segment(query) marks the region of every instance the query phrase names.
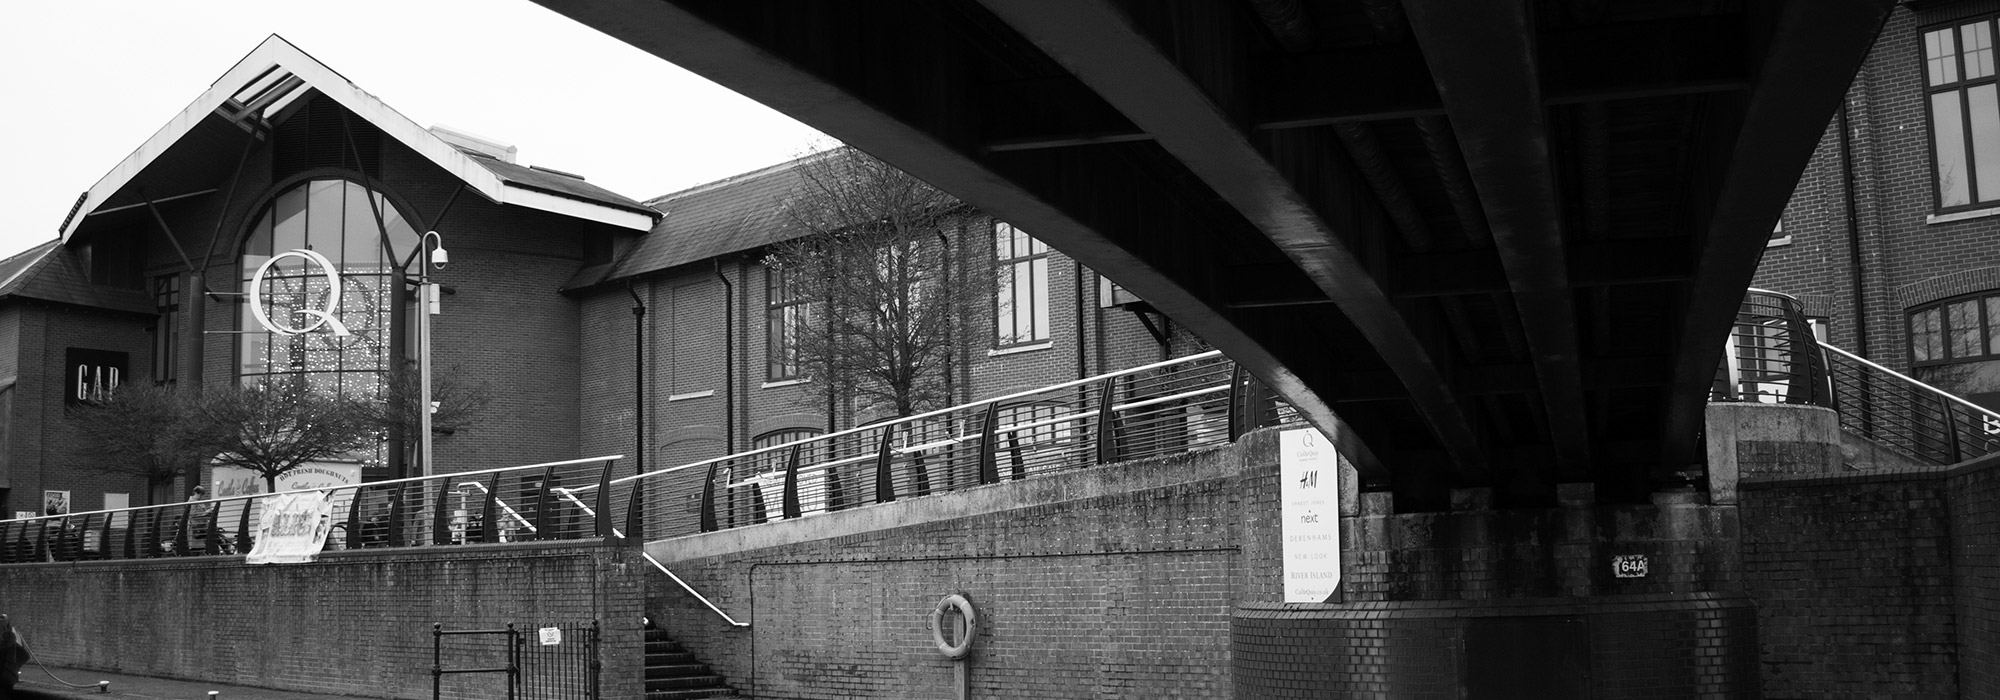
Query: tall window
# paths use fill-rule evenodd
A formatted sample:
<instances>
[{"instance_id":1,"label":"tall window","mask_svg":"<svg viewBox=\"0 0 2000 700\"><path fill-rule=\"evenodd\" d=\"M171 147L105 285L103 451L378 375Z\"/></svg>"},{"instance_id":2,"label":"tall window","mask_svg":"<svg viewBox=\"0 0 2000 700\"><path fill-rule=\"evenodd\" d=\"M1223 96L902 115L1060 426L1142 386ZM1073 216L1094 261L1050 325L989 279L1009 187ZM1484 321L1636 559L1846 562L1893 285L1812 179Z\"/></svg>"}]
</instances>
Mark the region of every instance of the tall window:
<instances>
[{"instance_id":1,"label":"tall window","mask_svg":"<svg viewBox=\"0 0 2000 700\"><path fill-rule=\"evenodd\" d=\"M345 180L316 180L284 192L264 212L244 245L241 270L246 283L273 254L308 248L328 258L340 270L343 288L337 315L352 335L338 336L322 331L293 336L264 332L246 305L240 316L241 339L239 375L245 384L274 379L299 378L316 389L361 397L379 397L392 365L391 338L393 268L415 250L419 234L384 196ZM329 291L322 271L296 257L284 259L266 275L260 293L272 319L289 318L294 325L304 325L307 318L293 310L325 308ZM387 230L387 251L381 232Z\"/></svg>"},{"instance_id":2,"label":"tall window","mask_svg":"<svg viewBox=\"0 0 2000 700\"><path fill-rule=\"evenodd\" d=\"M799 378L800 370L798 341L801 328L808 318L809 306L799 293L796 285L790 283L786 272L779 266L766 266L767 294L767 381L791 380Z\"/></svg>"},{"instance_id":3,"label":"tall window","mask_svg":"<svg viewBox=\"0 0 2000 700\"><path fill-rule=\"evenodd\" d=\"M995 314L996 324L996 347L1003 348L1037 343L1049 340L1048 247L1010 224L997 222L994 229L996 294Z\"/></svg>"},{"instance_id":4,"label":"tall window","mask_svg":"<svg viewBox=\"0 0 2000 700\"><path fill-rule=\"evenodd\" d=\"M1913 363L1921 366L2000 358L2000 293L1947 300L1914 310L1908 318Z\"/></svg>"},{"instance_id":5,"label":"tall window","mask_svg":"<svg viewBox=\"0 0 2000 700\"><path fill-rule=\"evenodd\" d=\"M177 273L154 278L153 288L156 304L157 317L153 332L153 357L152 378L157 383L168 383L176 380L181 328L183 324L180 304L181 278Z\"/></svg>"},{"instance_id":6,"label":"tall window","mask_svg":"<svg viewBox=\"0 0 2000 700\"><path fill-rule=\"evenodd\" d=\"M1937 28L1924 32L1925 73L1934 151L1937 204L1940 209L1981 205L2000 201L2000 94L1996 94L1993 37L1993 19L1989 18Z\"/></svg>"}]
</instances>

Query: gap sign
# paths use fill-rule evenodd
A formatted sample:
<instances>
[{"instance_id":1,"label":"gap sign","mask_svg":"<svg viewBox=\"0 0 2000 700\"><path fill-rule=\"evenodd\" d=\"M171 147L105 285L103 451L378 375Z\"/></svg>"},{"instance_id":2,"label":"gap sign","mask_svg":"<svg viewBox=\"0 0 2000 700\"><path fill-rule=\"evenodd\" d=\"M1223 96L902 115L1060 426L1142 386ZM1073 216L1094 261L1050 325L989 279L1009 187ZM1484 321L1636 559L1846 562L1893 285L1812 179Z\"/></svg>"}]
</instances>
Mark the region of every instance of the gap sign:
<instances>
[{"instance_id":1,"label":"gap sign","mask_svg":"<svg viewBox=\"0 0 2000 700\"><path fill-rule=\"evenodd\" d=\"M1283 541L1285 603L1319 603L1337 600L1341 571L1339 517L1339 460L1333 445L1316 429L1309 427L1280 433L1280 472L1281 534Z\"/></svg>"}]
</instances>

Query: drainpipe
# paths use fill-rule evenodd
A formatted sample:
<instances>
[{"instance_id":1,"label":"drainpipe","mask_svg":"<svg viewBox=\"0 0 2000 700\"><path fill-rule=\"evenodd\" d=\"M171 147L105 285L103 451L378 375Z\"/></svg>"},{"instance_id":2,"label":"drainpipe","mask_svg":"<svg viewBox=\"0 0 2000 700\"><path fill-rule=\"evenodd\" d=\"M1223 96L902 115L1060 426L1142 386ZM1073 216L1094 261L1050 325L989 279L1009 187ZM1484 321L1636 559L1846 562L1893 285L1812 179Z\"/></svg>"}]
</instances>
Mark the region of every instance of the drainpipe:
<instances>
[{"instance_id":1,"label":"drainpipe","mask_svg":"<svg viewBox=\"0 0 2000 700\"><path fill-rule=\"evenodd\" d=\"M1851 151L1852 147L1848 104L1844 101L1837 115L1840 129L1840 152L1843 175L1842 182L1847 222L1850 283L1852 288L1857 354L1864 358L1871 357L1863 283L1863 263L1855 187L1855 174Z\"/></svg>"},{"instance_id":2,"label":"drainpipe","mask_svg":"<svg viewBox=\"0 0 2000 700\"><path fill-rule=\"evenodd\" d=\"M1076 379L1087 379L1085 338L1086 332L1086 303L1084 267L1080 261L1073 261L1074 265L1075 295L1075 307L1074 312L1076 332Z\"/></svg>"},{"instance_id":3,"label":"drainpipe","mask_svg":"<svg viewBox=\"0 0 2000 700\"><path fill-rule=\"evenodd\" d=\"M724 286L725 365L723 375L723 385L725 436L724 456L734 452L736 444L734 410L735 333L734 308L736 302L733 284L722 271L719 257L712 261L714 274Z\"/></svg>"},{"instance_id":4,"label":"drainpipe","mask_svg":"<svg viewBox=\"0 0 2000 700\"><path fill-rule=\"evenodd\" d=\"M635 324L635 367L634 380L635 398L634 402L635 412L635 475L645 473L645 433L646 429L644 381L645 375L644 352L645 346L644 319L647 309L643 299L635 292L636 280L628 281L627 290L636 305L632 308Z\"/></svg>"}]
</instances>

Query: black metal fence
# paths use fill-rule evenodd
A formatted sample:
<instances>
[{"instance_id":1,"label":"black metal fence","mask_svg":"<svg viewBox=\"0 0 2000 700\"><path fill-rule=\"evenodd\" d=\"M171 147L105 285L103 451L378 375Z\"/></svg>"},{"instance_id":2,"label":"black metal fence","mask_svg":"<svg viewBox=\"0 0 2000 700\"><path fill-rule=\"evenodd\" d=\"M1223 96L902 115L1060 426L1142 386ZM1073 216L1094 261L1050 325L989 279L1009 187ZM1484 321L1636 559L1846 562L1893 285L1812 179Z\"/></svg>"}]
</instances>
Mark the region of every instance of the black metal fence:
<instances>
[{"instance_id":1,"label":"black metal fence","mask_svg":"<svg viewBox=\"0 0 2000 700\"><path fill-rule=\"evenodd\" d=\"M1227 443L1246 430L1296 419L1295 414L1218 352L1209 352L1044 388L614 480L617 487L637 486L623 495L632 499L625 528L648 539L733 528L1093 467L1105 463L1158 456Z\"/></svg>"},{"instance_id":2,"label":"black metal fence","mask_svg":"<svg viewBox=\"0 0 2000 700\"><path fill-rule=\"evenodd\" d=\"M1254 428L1296 420L1296 414L1219 352L1210 352L719 458L613 479L619 455L336 487L324 491L332 506L325 549L364 549L626 536L654 539L799 517L1223 444ZM245 495L196 502L0 521L0 563L246 554L256 546L258 517L268 495ZM622 533L612 526L622 504Z\"/></svg>"},{"instance_id":3,"label":"black metal fence","mask_svg":"<svg viewBox=\"0 0 2000 700\"><path fill-rule=\"evenodd\" d=\"M1923 382L1817 340L1798 299L1779 293L1753 289L1745 297L1710 395L1710 400L1820 405L1838 411L1841 428L1922 464L1947 465L2000 451L2000 415Z\"/></svg>"},{"instance_id":4,"label":"black metal fence","mask_svg":"<svg viewBox=\"0 0 2000 700\"><path fill-rule=\"evenodd\" d=\"M562 623L543 625L525 632L520 655L520 699L525 700L596 700L600 695L601 651L599 646L601 637L599 622L594 620L587 623Z\"/></svg>"}]
</instances>

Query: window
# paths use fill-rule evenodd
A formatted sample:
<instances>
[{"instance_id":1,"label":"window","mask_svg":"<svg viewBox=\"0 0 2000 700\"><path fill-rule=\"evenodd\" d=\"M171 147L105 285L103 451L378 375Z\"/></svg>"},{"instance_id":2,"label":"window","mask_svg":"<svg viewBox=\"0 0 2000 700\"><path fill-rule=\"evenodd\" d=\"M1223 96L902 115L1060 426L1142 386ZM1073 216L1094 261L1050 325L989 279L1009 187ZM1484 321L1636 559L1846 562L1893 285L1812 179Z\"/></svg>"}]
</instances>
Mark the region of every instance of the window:
<instances>
[{"instance_id":1,"label":"window","mask_svg":"<svg viewBox=\"0 0 2000 700\"><path fill-rule=\"evenodd\" d=\"M365 399L383 396L388 371L400 360L391 357L393 316L401 312L414 325L413 294L400 310L392 306L396 265L417 263L414 253L420 239L415 229L385 196L345 179L307 181L277 196L260 216L243 245L240 273L246 289L261 297L267 316L304 326L304 310L325 309L329 292L323 270L294 256L282 259L263 278L262 289L248 290L249 282L265 262L281 252L308 248L327 258L341 272L341 296L337 316L352 334L339 337L323 330L290 336L265 331L246 303L240 313L239 379L246 384L300 379L316 390Z\"/></svg>"},{"instance_id":2,"label":"window","mask_svg":"<svg viewBox=\"0 0 2000 700\"><path fill-rule=\"evenodd\" d=\"M2000 358L2000 293L1958 298L1918 308L1910 313L1908 320L1913 364L1921 366Z\"/></svg>"},{"instance_id":3,"label":"window","mask_svg":"<svg viewBox=\"0 0 2000 700\"><path fill-rule=\"evenodd\" d=\"M996 292L995 296L996 346L1002 348L1043 342L1050 339L1049 316L1048 264L1049 247L1007 223L996 223L994 227Z\"/></svg>"},{"instance_id":4,"label":"window","mask_svg":"<svg viewBox=\"0 0 2000 700\"><path fill-rule=\"evenodd\" d=\"M800 379L799 335L809 316L810 306L799 294L796 285L789 282L787 273L780 266L766 266L767 294L767 382Z\"/></svg>"},{"instance_id":5,"label":"window","mask_svg":"<svg viewBox=\"0 0 2000 700\"><path fill-rule=\"evenodd\" d=\"M2000 202L2000 97L1994 71L1993 21L1991 17L1925 31L1923 45L1928 104L1934 157L1937 206L1941 209L1968 207Z\"/></svg>"},{"instance_id":6,"label":"window","mask_svg":"<svg viewBox=\"0 0 2000 700\"><path fill-rule=\"evenodd\" d=\"M155 277L153 287L158 316L153 331L153 357L152 378L157 383L172 383L177 377L177 366L179 358L180 333L183 322L180 308L181 278L177 273Z\"/></svg>"}]
</instances>

